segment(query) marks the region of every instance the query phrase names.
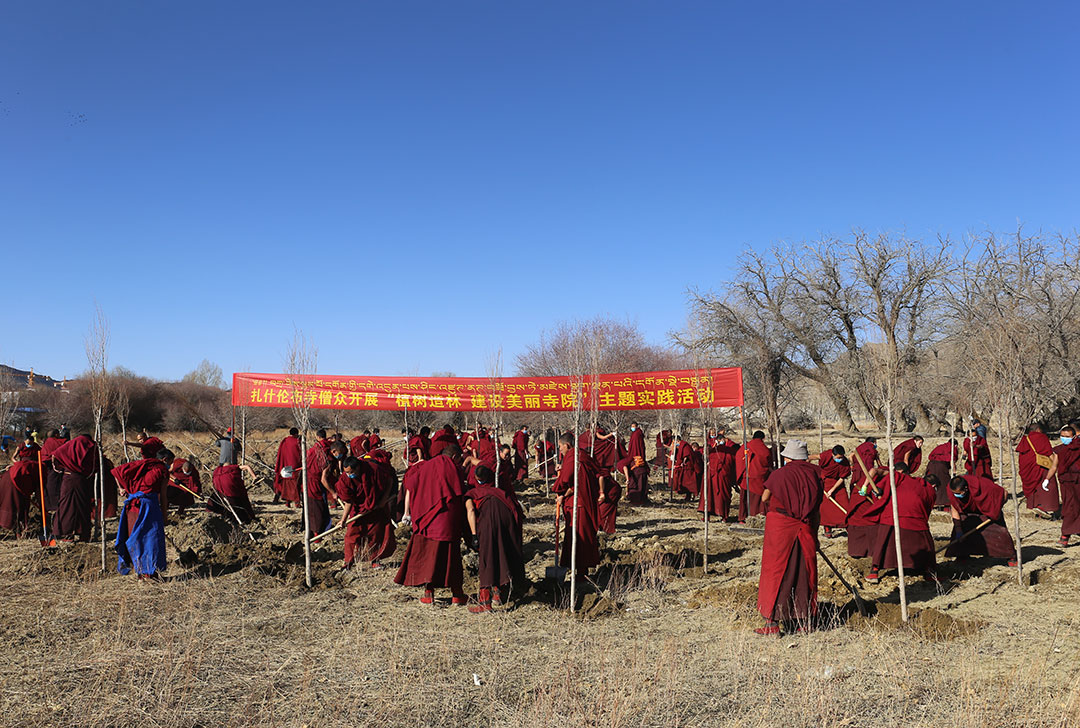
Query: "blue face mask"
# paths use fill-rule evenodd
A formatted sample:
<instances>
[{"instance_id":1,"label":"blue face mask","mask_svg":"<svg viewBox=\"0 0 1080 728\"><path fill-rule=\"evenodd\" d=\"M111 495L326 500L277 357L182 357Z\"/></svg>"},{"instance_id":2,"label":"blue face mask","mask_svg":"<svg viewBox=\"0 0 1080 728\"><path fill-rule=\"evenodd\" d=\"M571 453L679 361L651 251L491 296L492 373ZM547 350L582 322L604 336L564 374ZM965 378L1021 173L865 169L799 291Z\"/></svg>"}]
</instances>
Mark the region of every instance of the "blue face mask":
<instances>
[{"instance_id":1,"label":"blue face mask","mask_svg":"<svg viewBox=\"0 0 1080 728\"><path fill-rule=\"evenodd\" d=\"M834 456L833 458L834 462L838 463L842 463L844 458L838 456Z\"/></svg>"},{"instance_id":2,"label":"blue face mask","mask_svg":"<svg viewBox=\"0 0 1080 728\"><path fill-rule=\"evenodd\" d=\"M967 493L954 493L954 496L958 499L962 500L966 498L967 497Z\"/></svg>"},{"instance_id":3,"label":"blue face mask","mask_svg":"<svg viewBox=\"0 0 1080 728\"><path fill-rule=\"evenodd\" d=\"M1065 445L1070 445L1074 438L1073 437L1061 436L1060 439L1062 444Z\"/></svg>"},{"instance_id":4,"label":"blue face mask","mask_svg":"<svg viewBox=\"0 0 1080 728\"><path fill-rule=\"evenodd\" d=\"M636 426L632 426L630 429L631 433L632 432L636 431Z\"/></svg>"},{"instance_id":5,"label":"blue face mask","mask_svg":"<svg viewBox=\"0 0 1080 728\"><path fill-rule=\"evenodd\" d=\"M355 477L355 473L346 473L347 477L350 479L354 479Z\"/></svg>"}]
</instances>

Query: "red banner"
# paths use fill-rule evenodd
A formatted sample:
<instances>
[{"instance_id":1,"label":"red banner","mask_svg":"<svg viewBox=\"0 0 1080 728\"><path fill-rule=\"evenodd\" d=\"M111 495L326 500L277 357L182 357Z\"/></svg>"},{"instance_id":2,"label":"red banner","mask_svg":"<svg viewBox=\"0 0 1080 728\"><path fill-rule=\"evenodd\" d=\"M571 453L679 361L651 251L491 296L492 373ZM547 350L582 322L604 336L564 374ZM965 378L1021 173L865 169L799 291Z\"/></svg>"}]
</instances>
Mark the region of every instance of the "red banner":
<instances>
[{"instance_id":1,"label":"red banner","mask_svg":"<svg viewBox=\"0 0 1080 728\"><path fill-rule=\"evenodd\" d=\"M583 379L570 377L442 378L404 377L371 377L237 373L233 375L232 404L236 406L271 407L291 407L299 397L313 409L381 410L488 411L574 411L579 395L583 410L651 410L741 406L743 401L741 368L720 368L615 374L587 375Z\"/></svg>"}]
</instances>

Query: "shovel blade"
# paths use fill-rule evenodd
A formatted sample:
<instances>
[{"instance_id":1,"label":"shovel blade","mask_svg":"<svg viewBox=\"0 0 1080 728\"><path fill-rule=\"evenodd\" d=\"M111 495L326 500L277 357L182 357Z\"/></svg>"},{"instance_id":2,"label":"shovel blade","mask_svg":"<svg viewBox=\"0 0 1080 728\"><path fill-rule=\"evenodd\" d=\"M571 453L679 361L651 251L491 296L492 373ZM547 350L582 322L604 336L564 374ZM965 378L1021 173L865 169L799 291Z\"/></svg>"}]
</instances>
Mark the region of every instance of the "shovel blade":
<instances>
[{"instance_id":1,"label":"shovel blade","mask_svg":"<svg viewBox=\"0 0 1080 728\"><path fill-rule=\"evenodd\" d=\"M569 570L567 567L555 566L547 566L545 572L545 578L560 581L564 580Z\"/></svg>"}]
</instances>

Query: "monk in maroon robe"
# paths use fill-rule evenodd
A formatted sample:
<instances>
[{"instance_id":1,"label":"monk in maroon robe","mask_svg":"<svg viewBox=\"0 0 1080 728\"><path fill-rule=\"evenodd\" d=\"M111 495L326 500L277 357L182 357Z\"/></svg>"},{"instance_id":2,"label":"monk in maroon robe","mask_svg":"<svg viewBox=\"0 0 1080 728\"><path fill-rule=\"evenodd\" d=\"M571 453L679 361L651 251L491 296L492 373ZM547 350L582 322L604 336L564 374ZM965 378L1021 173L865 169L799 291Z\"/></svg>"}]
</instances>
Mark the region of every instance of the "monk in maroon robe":
<instances>
[{"instance_id":1,"label":"monk in maroon robe","mask_svg":"<svg viewBox=\"0 0 1080 728\"><path fill-rule=\"evenodd\" d=\"M40 491L39 468L37 461L24 460L15 462L0 475L0 528L14 531L18 539L24 534L30 523L30 507L33 496Z\"/></svg>"},{"instance_id":2,"label":"monk in maroon robe","mask_svg":"<svg viewBox=\"0 0 1080 728\"><path fill-rule=\"evenodd\" d=\"M673 433L669 430L663 430L655 437L656 453L653 464L657 467L664 468L669 468L671 455L670 449L674 441Z\"/></svg>"},{"instance_id":3,"label":"monk in maroon robe","mask_svg":"<svg viewBox=\"0 0 1080 728\"><path fill-rule=\"evenodd\" d=\"M961 559L971 556L985 556L1008 559L1008 566L1015 566L1015 545L1006 526L1002 510L1006 497L1006 491L993 481L979 476L956 476L950 483L950 495L953 530L950 540L956 540L966 533L970 534L944 551L946 556Z\"/></svg>"},{"instance_id":4,"label":"monk in maroon robe","mask_svg":"<svg viewBox=\"0 0 1080 728\"><path fill-rule=\"evenodd\" d=\"M125 442L124 446L131 446L139 448L142 459L155 459L158 452L166 448L163 441L156 437L150 435L144 431L139 433L135 442Z\"/></svg>"},{"instance_id":5,"label":"monk in maroon robe","mask_svg":"<svg viewBox=\"0 0 1080 728\"><path fill-rule=\"evenodd\" d=\"M333 492L341 471L341 466L349 447L342 441L334 440L331 444L329 454L325 454L317 445L310 449L307 467L307 528L312 537L317 536L330 528L332 524L329 495ZM336 505L336 492L333 499Z\"/></svg>"},{"instance_id":6,"label":"monk in maroon robe","mask_svg":"<svg viewBox=\"0 0 1080 728\"><path fill-rule=\"evenodd\" d=\"M514 451L514 479L520 482L525 480L528 474L529 444L529 432L527 426L522 426L519 430L514 433L512 442Z\"/></svg>"},{"instance_id":7,"label":"monk in maroon robe","mask_svg":"<svg viewBox=\"0 0 1080 728\"><path fill-rule=\"evenodd\" d=\"M729 516L737 470L736 460L739 450L739 445L727 437L723 429L711 440L709 451L708 480L709 510L710 516L717 516L726 521ZM705 491L703 487L697 511L705 513Z\"/></svg>"},{"instance_id":8,"label":"monk in maroon robe","mask_svg":"<svg viewBox=\"0 0 1080 728\"><path fill-rule=\"evenodd\" d=\"M917 472L922 462L923 455L922 450L924 439L917 435L913 437L903 441L894 447L893 454L895 463L901 463L905 464L909 473L913 474Z\"/></svg>"},{"instance_id":9,"label":"monk in maroon robe","mask_svg":"<svg viewBox=\"0 0 1080 728\"><path fill-rule=\"evenodd\" d=\"M245 473L252 478L256 476L249 465L224 464L217 467L212 473L212 483L215 491L207 499L207 509L233 520L233 512L243 525L255 520L255 512L250 500L243 477Z\"/></svg>"},{"instance_id":10,"label":"monk in maroon robe","mask_svg":"<svg viewBox=\"0 0 1080 728\"><path fill-rule=\"evenodd\" d=\"M283 439L279 446L276 459L273 489L275 493L274 503L284 501L288 507L297 507L301 501L300 485L301 469L303 465L299 432L298 428L291 428L287 437ZM282 472L292 473L288 478Z\"/></svg>"},{"instance_id":11,"label":"monk in maroon robe","mask_svg":"<svg viewBox=\"0 0 1080 728\"><path fill-rule=\"evenodd\" d=\"M501 488L493 487L494 473L484 465L477 469L478 484L465 493L466 515L472 537L471 545L478 553L478 589L477 603L469 607L470 613L490 612L493 606L502 606L509 597L513 582L525 583L524 558L522 548L522 525L524 517L518 500Z\"/></svg>"},{"instance_id":12,"label":"monk in maroon robe","mask_svg":"<svg viewBox=\"0 0 1080 728\"><path fill-rule=\"evenodd\" d=\"M965 466L966 472L993 480L992 469L992 458L990 449L986 438L980 435L973 429L963 443L963 447L965 455Z\"/></svg>"},{"instance_id":13,"label":"monk in maroon robe","mask_svg":"<svg viewBox=\"0 0 1080 728\"><path fill-rule=\"evenodd\" d=\"M616 437L614 433L608 433L602 426L598 425L593 430L584 431L579 437L579 448L589 453L593 461L603 472L608 471L615 466L618 456Z\"/></svg>"},{"instance_id":14,"label":"monk in maroon robe","mask_svg":"<svg viewBox=\"0 0 1080 728\"><path fill-rule=\"evenodd\" d=\"M442 450L447 447L452 445L461 449L452 426L446 423L443 428L435 433L431 440L428 450L428 455L429 459L433 459L441 454Z\"/></svg>"},{"instance_id":15,"label":"monk in maroon robe","mask_svg":"<svg viewBox=\"0 0 1080 728\"><path fill-rule=\"evenodd\" d=\"M350 457L343 462L343 472L338 476L335 486L340 500L347 504L343 519L343 523L355 516L361 516L348 525L345 536L344 555L344 568L352 568L358 560L369 564L372 569L382 569L380 560L392 554L396 548L396 540L390 517L389 503L395 494L392 488L387 487L387 483L380 470L379 462L370 457L362 459Z\"/></svg>"},{"instance_id":16,"label":"monk in maroon robe","mask_svg":"<svg viewBox=\"0 0 1080 728\"><path fill-rule=\"evenodd\" d=\"M622 488L617 479L615 468L605 469L597 465L596 468L598 472L600 493L597 506L597 515L599 528L608 534L614 534L616 530L616 519L618 503L622 495Z\"/></svg>"},{"instance_id":17,"label":"monk in maroon robe","mask_svg":"<svg viewBox=\"0 0 1080 728\"><path fill-rule=\"evenodd\" d=\"M555 476L557 471L556 454L555 444L550 440L545 438L534 445L538 464L539 473L539 477L546 478L550 478Z\"/></svg>"},{"instance_id":18,"label":"monk in maroon robe","mask_svg":"<svg viewBox=\"0 0 1080 728\"><path fill-rule=\"evenodd\" d=\"M28 461L26 462L38 462L38 454L41 450L41 446L37 443L32 435L28 435L25 439L23 443L20 443L13 458L13 462Z\"/></svg>"},{"instance_id":19,"label":"monk in maroon robe","mask_svg":"<svg viewBox=\"0 0 1080 728\"><path fill-rule=\"evenodd\" d=\"M1071 535L1080 534L1080 442L1077 438L1076 429L1071 425L1066 425L1060 429L1061 444L1056 447L1054 451L1057 456L1056 478L1058 482L1061 501L1061 533L1059 544L1067 547Z\"/></svg>"},{"instance_id":20,"label":"monk in maroon robe","mask_svg":"<svg viewBox=\"0 0 1080 728\"><path fill-rule=\"evenodd\" d=\"M898 522L894 521L892 507L893 490L890 486L890 475L884 470L876 487L882 492L869 507L866 514L868 518L877 520L878 526L871 548L871 568L865 579L873 583L880 579L880 570L897 568L895 529L899 529L903 564L905 569L917 573L922 573L929 580L936 579L935 572L936 558L933 538L929 529L929 516L933 509L935 484L912 476L904 472L904 465L895 467L895 487Z\"/></svg>"},{"instance_id":21,"label":"monk in maroon robe","mask_svg":"<svg viewBox=\"0 0 1080 728\"><path fill-rule=\"evenodd\" d=\"M935 489L935 507L944 509L949 506L950 501L948 491L948 484L952 476L952 471L959 459L961 451L958 443L953 439L940 444L931 451L929 456L925 476L933 475L938 485Z\"/></svg>"},{"instance_id":22,"label":"monk in maroon robe","mask_svg":"<svg viewBox=\"0 0 1080 728\"><path fill-rule=\"evenodd\" d=\"M349 444L349 453L352 457L361 458L368 452L370 445L369 436L361 434L353 438Z\"/></svg>"},{"instance_id":23,"label":"monk in maroon robe","mask_svg":"<svg viewBox=\"0 0 1080 728\"><path fill-rule=\"evenodd\" d=\"M81 434L53 452L53 466L61 475L61 482L56 519L54 525L54 535L65 541L73 541L76 537L85 542L91 539L91 510L94 499L94 476L98 467L98 448L91 438Z\"/></svg>"},{"instance_id":24,"label":"monk in maroon robe","mask_svg":"<svg viewBox=\"0 0 1080 728\"><path fill-rule=\"evenodd\" d=\"M764 443L764 433L760 430L754 432L752 439L736 453L736 473L740 488L740 499L738 521L743 524L748 517L758 515L765 512L765 507L761 500L761 496L765 488L765 482L772 470L772 454L770 448Z\"/></svg>"},{"instance_id":25,"label":"monk in maroon robe","mask_svg":"<svg viewBox=\"0 0 1080 728\"><path fill-rule=\"evenodd\" d=\"M627 494L628 501L632 504L649 504L648 485L649 467L646 457L644 432L636 422L631 424L627 457L630 461L627 471L628 475Z\"/></svg>"},{"instance_id":26,"label":"monk in maroon robe","mask_svg":"<svg viewBox=\"0 0 1080 728\"><path fill-rule=\"evenodd\" d=\"M837 535L832 529L846 529L849 507L849 498L847 486L851 476L851 465L843 445L838 445L819 454L818 465L822 472L824 488L824 496L820 509L820 520L826 538L833 538Z\"/></svg>"},{"instance_id":27,"label":"monk in maroon robe","mask_svg":"<svg viewBox=\"0 0 1080 728\"><path fill-rule=\"evenodd\" d=\"M463 574L460 547L464 518L464 484L461 469L462 456L460 448L456 442L444 442L439 454L409 470L404 484L405 494L405 520L412 523L413 531L400 568L394 579L396 583L408 586L422 586L424 590L421 603L434 604L434 588L448 588L451 592L453 605L466 605L468 600L463 590Z\"/></svg>"},{"instance_id":28,"label":"monk in maroon robe","mask_svg":"<svg viewBox=\"0 0 1080 728\"><path fill-rule=\"evenodd\" d=\"M54 516L59 498L61 476L52 466L52 454L69 440L61 437L58 430L52 430L42 444L41 455L43 471L45 475L45 498L46 508L50 521Z\"/></svg>"},{"instance_id":29,"label":"monk in maroon robe","mask_svg":"<svg viewBox=\"0 0 1080 728\"><path fill-rule=\"evenodd\" d=\"M169 466L165 461L155 458L146 458L132 461L111 469L115 481L125 493L125 497L142 493L156 496L163 518L168 509L167 490L166 486L169 475ZM140 499L125 500L124 516L128 535L135 531L141 508ZM159 448L158 452L162 452L166 448ZM163 563L158 570L164 570ZM147 575L151 575L155 572L151 571Z\"/></svg>"},{"instance_id":30,"label":"monk in maroon robe","mask_svg":"<svg viewBox=\"0 0 1080 728\"><path fill-rule=\"evenodd\" d=\"M881 470L875 438L868 438L855 449L851 464L852 485L848 503L847 530L847 543L849 556L856 558L870 556L877 532L878 520L869 515L873 496L872 490Z\"/></svg>"},{"instance_id":31,"label":"monk in maroon robe","mask_svg":"<svg viewBox=\"0 0 1080 728\"><path fill-rule=\"evenodd\" d=\"M780 634L782 624L797 623L800 630L810 631L811 621L817 612L817 534L820 506L823 496L823 482L820 469L809 461L806 443L791 439L781 453L786 465L769 474L761 499L767 505L757 607L766 621L765 626L756 630L759 635Z\"/></svg>"},{"instance_id":32,"label":"monk in maroon robe","mask_svg":"<svg viewBox=\"0 0 1080 728\"><path fill-rule=\"evenodd\" d=\"M684 495L684 499L688 502L699 493L700 472L698 468L698 460L695 455L692 445L680 435L677 440L674 451L674 458L671 472L670 483L671 489L674 495Z\"/></svg>"},{"instance_id":33,"label":"monk in maroon robe","mask_svg":"<svg viewBox=\"0 0 1080 728\"><path fill-rule=\"evenodd\" d=\"M186 508L193 506L197 498L201 497L201 479L198 470L190 460L182 458L175 458L170 467L170 481L167 491L167 496L170 506L176 506L178 514L183 514Z\"/></svg>"},{"instance_id":34,"label":"monk in maroon robe","mask_svg":"<svg viewBox=\"0 0 1080 728\"><path fill-rule=\"evenodd\" d=\"M576 571L578 580L583 580L588 569L600 563L599 541L597 535L599 525L598 504L600 489L598 471L587 452L575 447L574 438L569 434L560 435L558 446L562 460L558 476L551 489L557 494L555 510L561 512L564 523L564 533L559 565L570 568L572 556L573 520L575 495L575 471L577 476L577 546Z\"/></svg>"},{"instance_id":35,"label":"monk in maroon robe","mask_svg":"<svg viewBox=\"0 0 1080 728\"><path fill-rule=\"evenodd\" d=\"M1044 518L1052 518L1058 513L1060 506L1058 487L1054 475L1056 471L1056 454L1048 437L1038 424L1029 427L1026 433L1016 445L1015 450L1018 454L1018 463L1019 473L1027 508ZM1043 464L1038 464L1041 459Z\"/></svg>"}]
</instances>

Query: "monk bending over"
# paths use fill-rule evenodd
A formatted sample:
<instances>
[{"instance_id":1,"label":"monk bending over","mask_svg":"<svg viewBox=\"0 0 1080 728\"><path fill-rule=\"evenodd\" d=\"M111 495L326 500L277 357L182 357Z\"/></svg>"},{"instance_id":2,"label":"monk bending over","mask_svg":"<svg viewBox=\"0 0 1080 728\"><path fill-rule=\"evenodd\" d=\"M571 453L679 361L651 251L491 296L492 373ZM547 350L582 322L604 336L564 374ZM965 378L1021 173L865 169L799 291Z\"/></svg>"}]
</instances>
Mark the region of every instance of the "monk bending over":
<instances>
[{"instance_id":1,"label":"monk bending over","mask_svg":"<svg viewBox=\"0 0 1080 728\"><path fill-rule=\"evenodd\" d=\"M465 493L466 514L474 548L478 554L478 574L479 590L476 604L469 606L470 613L490 612L493 606L501 606L508 600L513 582L520 584L525 581L524 559L522 549L522 531L523 513L520 505L514 497L501 488L493 487L494 473L484 465L476 468L477 485Z\"/></svg>"}]
</instances>

